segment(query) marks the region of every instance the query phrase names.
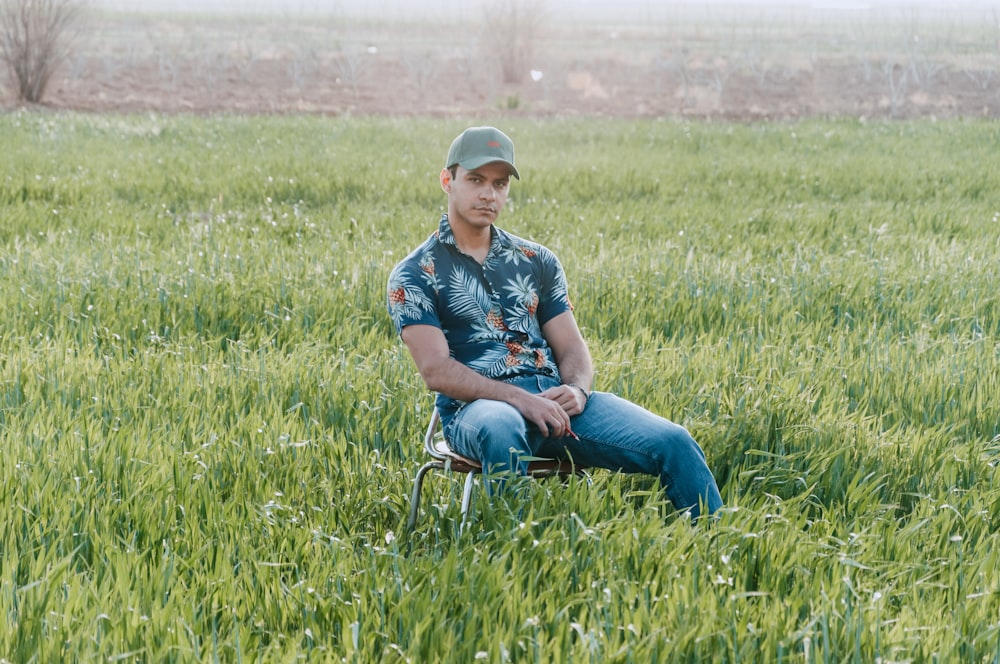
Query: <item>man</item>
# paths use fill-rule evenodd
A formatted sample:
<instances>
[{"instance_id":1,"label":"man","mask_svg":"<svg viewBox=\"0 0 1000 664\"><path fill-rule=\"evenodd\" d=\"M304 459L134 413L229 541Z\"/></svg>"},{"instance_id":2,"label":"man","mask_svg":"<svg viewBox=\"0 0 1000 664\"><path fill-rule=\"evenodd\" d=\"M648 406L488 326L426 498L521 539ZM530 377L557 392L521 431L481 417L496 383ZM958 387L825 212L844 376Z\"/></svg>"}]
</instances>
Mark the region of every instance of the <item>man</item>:
<instances>
[{"instance_id":1,"label":"man","mask_svg":"<svg viewBox=\"0 0 1000 664\"><path fill-rule=\"evenodd\" d=\"M695 517L718 510L723 502L699 444L681 427L611 393L591 391L593 373L591 357L572 313L564 272L556 257L545 247L509 234L494 225L507 200L511 177L519 179L511 138L494 127L472 127L453 141L439 181L449 203L436 232L394 268L388 282L388 310L427 387L438 393L436 404L446 438L456 452L481 461L488 476L507 471L526 472L525 457L570 458L578 465L657 475L674 507Z\"/></svg>"}]
</instances>

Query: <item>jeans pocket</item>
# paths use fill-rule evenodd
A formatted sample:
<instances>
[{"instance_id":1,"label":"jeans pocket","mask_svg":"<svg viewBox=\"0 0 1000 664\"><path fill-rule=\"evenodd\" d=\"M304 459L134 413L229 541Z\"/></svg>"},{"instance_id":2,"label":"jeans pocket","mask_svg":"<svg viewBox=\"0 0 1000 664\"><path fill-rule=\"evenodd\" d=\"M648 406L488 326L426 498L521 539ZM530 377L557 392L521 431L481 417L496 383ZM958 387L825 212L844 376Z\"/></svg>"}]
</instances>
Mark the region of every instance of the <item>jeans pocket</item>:
<instances>
[{"instance_id":1,"label":"jeans pocket","mask_svg":"<svg viewBox=\"0 0 1000 664\"><path fill-rule=\"evenodd\" d=\"M562 383L557 379L551 376L539 374L540 375L535 376L537 388L539 393L551 388L559 386Z\"/></svg>"}]
</instances>

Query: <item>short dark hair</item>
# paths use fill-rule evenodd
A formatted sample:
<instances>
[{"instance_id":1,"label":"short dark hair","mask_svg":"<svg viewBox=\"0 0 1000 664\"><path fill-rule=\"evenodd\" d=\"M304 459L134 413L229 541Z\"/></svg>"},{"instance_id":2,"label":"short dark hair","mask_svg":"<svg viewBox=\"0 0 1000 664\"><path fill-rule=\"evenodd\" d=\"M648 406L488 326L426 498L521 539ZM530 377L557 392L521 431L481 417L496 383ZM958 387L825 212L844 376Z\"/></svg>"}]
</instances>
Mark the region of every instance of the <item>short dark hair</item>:
<instances>
[{"instance_id":1,"label":"short dark hair","mask_svg":"<svg viewBox=\"0 0 1000 664\"><path fill-rule=\"evenodd\" d=\"M455 179L457 176L457 169L458 165L457 164L449 167L448 169L451 175L452 179Z\"/></svg>"}]
</instances>

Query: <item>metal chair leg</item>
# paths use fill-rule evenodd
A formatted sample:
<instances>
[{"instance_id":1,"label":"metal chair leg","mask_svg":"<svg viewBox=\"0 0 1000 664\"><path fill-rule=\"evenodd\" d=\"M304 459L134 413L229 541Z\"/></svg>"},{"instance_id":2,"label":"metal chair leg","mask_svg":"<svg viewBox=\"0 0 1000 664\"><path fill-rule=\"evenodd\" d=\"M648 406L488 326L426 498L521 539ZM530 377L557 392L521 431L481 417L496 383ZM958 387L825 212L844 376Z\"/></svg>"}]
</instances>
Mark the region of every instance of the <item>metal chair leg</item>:
<instances>
[{"instance_id":1,"label":"metal chair leg","mask_svg":"<svg viewBox=\"0 0 1000 664\"><path fill-rule=\"evenodd\" d=\"M471 495L476 474L471 472L467 474L463 492L463 496L461 506L462 521L460 527L463 528L466 522L471 502Z\"/></svg>"},{"instance_id":2,"label":"metal chair leg","mask_svg":"<svg viewBox=\"0 0 1000 664\"><path fill-rule=\"evenodd\" d=\"M440 469L444 467L443 463L439 461L431 461L424 464L418 471L414 480L414 485L411 497L411 506L409 518L407 526L407 531L412 531L416 523L419 507L419 503L424 479L427 473L432 469L436 468Z\"/></svg>"}]
</instances>

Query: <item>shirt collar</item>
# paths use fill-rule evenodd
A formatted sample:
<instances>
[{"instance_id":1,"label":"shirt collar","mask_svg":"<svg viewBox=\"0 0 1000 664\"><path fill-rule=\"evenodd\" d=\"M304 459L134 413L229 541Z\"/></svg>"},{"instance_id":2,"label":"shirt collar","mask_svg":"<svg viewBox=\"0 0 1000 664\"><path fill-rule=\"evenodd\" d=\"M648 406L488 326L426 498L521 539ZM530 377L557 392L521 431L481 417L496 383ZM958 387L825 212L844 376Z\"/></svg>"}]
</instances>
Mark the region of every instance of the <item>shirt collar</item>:
<instances>
[{"instance_id":1,"label":"shirt collar","mask_svg":"<svg viewBox=\"0 0 1000 664\"><path fill-rule=\"evenodd\" d=\"M444 244L455 246L457 246L448 218L447 213L444 213L441 218L437 233L438 241Z\"/></svg>"}]
</instances>

